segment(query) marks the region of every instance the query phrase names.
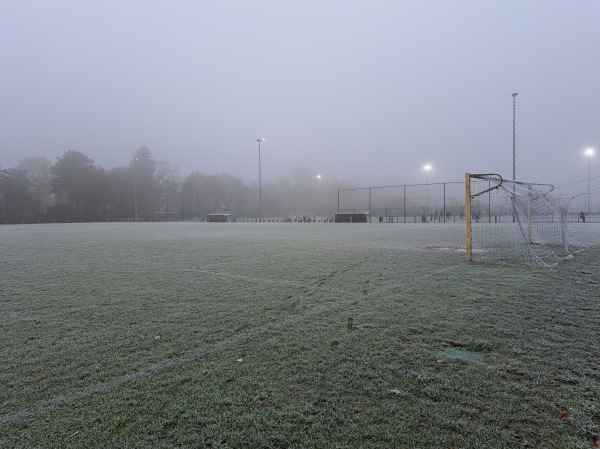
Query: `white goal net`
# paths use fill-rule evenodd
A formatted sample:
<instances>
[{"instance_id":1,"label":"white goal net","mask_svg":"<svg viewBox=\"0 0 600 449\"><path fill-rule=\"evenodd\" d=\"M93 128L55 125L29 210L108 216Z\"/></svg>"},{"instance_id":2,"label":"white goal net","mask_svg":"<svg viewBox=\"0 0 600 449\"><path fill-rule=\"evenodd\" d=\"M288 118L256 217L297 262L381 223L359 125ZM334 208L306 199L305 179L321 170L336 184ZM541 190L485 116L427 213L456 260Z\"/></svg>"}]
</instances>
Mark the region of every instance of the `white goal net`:
<instances>
[{"instance_id":1,"label":"white goal net","mask_svg":"<svg viewBox=\"0 0 600 449\"><path fill-rule=\"evenodd\" d=\"M539 184L505 179L497 174L472 174L466 173L465 179L467 242L467 257L469 261L482 259L491 261L512 260L519 258L544 266L551 266L570 257L584 247L572 239L569 233L567 218L569 200L550 195L554 187L549 184Z\"/></svg>"}]
</instances>

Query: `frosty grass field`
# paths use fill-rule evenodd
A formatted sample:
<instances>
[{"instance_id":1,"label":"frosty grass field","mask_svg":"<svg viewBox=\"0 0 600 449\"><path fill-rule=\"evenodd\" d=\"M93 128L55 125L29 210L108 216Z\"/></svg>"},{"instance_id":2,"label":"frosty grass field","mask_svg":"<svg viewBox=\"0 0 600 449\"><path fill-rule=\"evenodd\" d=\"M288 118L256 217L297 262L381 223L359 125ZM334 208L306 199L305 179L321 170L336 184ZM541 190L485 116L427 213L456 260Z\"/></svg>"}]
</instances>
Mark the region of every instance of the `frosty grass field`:
<instances>
[{"instance_id":1,"label":"frosty grass field","mask_svg":"<svg viewBox=\"0 0 600 449\"><path fill-rule=\"evenodd\" d=\"M571 225L588 249L556 267L546 269L524 264L465 263L463 224L241 224L172 223L166 224L88 224L0 226L0 448L171 448L581 448L600 447L600 225Z\"/></svg>"}]
</instances>

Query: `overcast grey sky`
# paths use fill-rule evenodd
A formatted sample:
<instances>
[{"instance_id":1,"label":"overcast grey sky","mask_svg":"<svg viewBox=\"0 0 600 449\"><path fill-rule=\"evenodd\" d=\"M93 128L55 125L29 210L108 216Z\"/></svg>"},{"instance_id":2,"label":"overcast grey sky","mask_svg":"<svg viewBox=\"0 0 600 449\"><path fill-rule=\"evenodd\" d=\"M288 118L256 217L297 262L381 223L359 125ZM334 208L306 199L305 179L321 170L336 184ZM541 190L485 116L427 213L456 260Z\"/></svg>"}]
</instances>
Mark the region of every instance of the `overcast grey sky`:
<instances>
[{"instance_id":1,"label":"overcast grey sky","mask_svg":"<svg viewBox=\"0 0 600 449\"><path fill-rule=\"evenodd\" d=\"M0 0L0 167L13 167L24 157L45 156L54 161L67 150L78 150L105 168L127 165L135 150L145 144L157 159L179 166L183 176L196 169L209 174L228 172L250 183L258 177L257 136L268 138L261 148L263 180L275 180L297 166L306 166L325 177L351 180L360 186L425 182L423 164L433 165L429 181L463 180L465 171L512 175L512 92L517 93L517 179L560 184L587 178L586 147L597 149L591 172L600 173L600 1L596 0L452 0L297 0L234 1L142 0Z\"/></svg>"}]
</instances>

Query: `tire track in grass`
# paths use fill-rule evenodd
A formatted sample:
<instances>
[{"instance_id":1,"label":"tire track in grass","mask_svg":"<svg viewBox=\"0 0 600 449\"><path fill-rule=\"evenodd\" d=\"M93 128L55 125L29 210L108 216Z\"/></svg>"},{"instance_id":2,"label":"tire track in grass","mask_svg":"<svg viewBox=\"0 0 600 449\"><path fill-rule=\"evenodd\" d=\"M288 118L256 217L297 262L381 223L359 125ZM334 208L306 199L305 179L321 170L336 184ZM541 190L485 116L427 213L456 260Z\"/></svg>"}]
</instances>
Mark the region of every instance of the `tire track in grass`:
<instances>
[{"instance_id":1,"label":"tire track in grass","mask_svg":"<svg viewBox=\"0 0 600 449\"><path fill-rule=\"evenodd\" d=\"M368 261L368 257L365 258L342 269L337 269L324 276L319 277L315 282L309 283L294 281L290 281L257 277L228 272L221 272L203 269L198 268L192 271L213 276L230 279L241 280L246 282L262 284L279 287L287 287L310 290L306 296L314 296L317 292L322 291L330 293L346 295L353 295L354 293L348 291L340 288L329 288L325 286L326 281L330 280L334 277L341 274L345 274L355 268L359 267Z\"/></svg>"},{"instance_id":2,"label":"tire track in grass","mask_svg":"<svg viewBox=\"0 0 600 449\"><path fill-rule=\"evenodd\" d=\"M369 294L368 296L377 296L392 290L396 290L400 289L405 286L409 283L418 283L432 276L431 274L427 274L415 277L410 279L410 282L405 281L395 282L382 287ZM459 265L452 265L454 266L445 267L435 271L434 274L441 274L446 273L455 269Z\"/></svg>"},{"instance_id":3,"label":"tire track in grass","mask_svg":"<svg viewBox=\"0 0 600 449\"><path fill-rule=\"evenodd\" d=\"M340 289L331 289L323 288L323 278L319 279L316 284L309 285L305 284L252 277L227 273L217 273L206 270L197 270L209 274L263 283L267 285L293 285L303 288L313 288L309 295L315 295L318 291L341 296L334 297L339 301L323 303L301 313L288 316L280 320L263 324L243 333L225 339L205 347L199 347L179 357L163 360L152 365L146 369L124 375L110 381L86 387L69 395L62 395L26 410L0 416L0 425L7 425L19 423L45 413L49 413L58 407L65 406L87 398L94 395L100 394L125 384L172 368L234 346L239 343L251 340L271 330L283 328L307 318L341 308L356 300L364 300L390 290L399 288L452 270L457 266L444 268L382 288L366 296L362 292L351 292ZM326 277L330 278L339 273L345 273L365 262L361 261L350 266L343 270L337 270Z\"/></svg>"},{"instance_id":4,"label":"tire track in grass","mask_svg":"<svg viewBox=\"0 0 600 449\"><path fill-rule=\"evenodd\" d=\"M219 272L202 269L195 270L195 272L222 278L239 280L251 283L255 283L278 287L288 287L300 289L315 289L315 283L307 283L295 281L290 281L275 279L271 279L226 272ZM348 294L353 294L345 290L337 288L334 288L326 290L331 293ZM322 278L316 281L318 282L322 281Z\"/></svg>"},{"instance_id":5,"label":"tire track in grass","mask_svg":"<svg viewBox=\"0 0 600 449\"><path fill-rule=\"evenodd\" d=\"M146 369L124 375L111 381L87 387L70 395L62 395L30 409L11 414L0 416L0 425L16 423L34 417L57 407L67 405L97 394L105 392L111 389L141 378L173 368L187 362L193 361L227 348L232 347L239 343L253 339L271 330L282 328L308 317L333 310L343 306L355 298L349 299L338 302L322 304L303 313L289 316L274 323L267 323L235 336L220 341L212 345L197 348L179 357L168 359L158 362Z\"/></svg>"}]
</instances>

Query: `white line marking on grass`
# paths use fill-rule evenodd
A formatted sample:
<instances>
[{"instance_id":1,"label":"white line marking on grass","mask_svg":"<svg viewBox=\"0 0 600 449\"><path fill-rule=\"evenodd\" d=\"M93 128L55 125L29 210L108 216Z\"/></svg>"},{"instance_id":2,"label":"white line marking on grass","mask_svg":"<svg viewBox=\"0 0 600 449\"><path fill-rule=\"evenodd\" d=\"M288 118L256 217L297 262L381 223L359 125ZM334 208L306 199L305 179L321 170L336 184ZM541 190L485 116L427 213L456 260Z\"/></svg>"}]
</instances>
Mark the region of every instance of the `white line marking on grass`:
<instances>
[{"instance_id":1,"label":"white line marking on grass","mask_svg":"<svg viewBox=\"0 0 600 449\"><path fill-rule=\"evenodd\" d=\"M289 316L275 322L266 323L241 334L220 341L204 348L199 347L179 357L163 360L152 365L149 368L121 376L111 381L86 387L72 394L59 396L27 410L0 416L0 425L8 425L21 422L57 408L66 405L79 401L96 394L102 393L124 384L180 365L233 346L241 342L250 340L271 330L281 328L300 321L309 317L340 308L357 299L364 300L390 290L398 288L451 270L455 267L447 267L429 273L381 288L367 295L340 290L330 290L318 285L306 285L298 283L284 282L284 284L299 286L305 288L311 288L331 294L338 294L342 296L340 301L322 303L302 313ZM206 271L207 274L225 275L229 277L246 278L251 281L277 285L281 286L282 282L230 274L217 273Z\"/></svg>"}]
</instances>

